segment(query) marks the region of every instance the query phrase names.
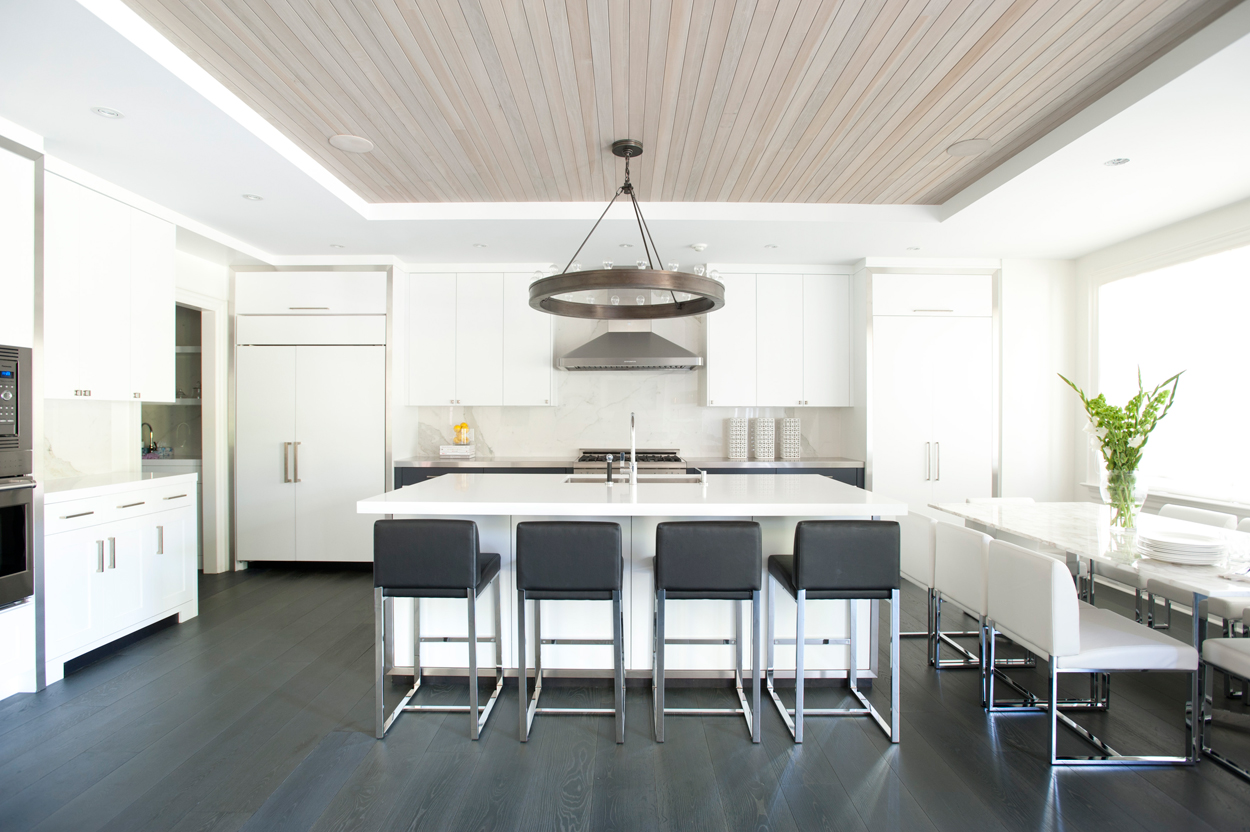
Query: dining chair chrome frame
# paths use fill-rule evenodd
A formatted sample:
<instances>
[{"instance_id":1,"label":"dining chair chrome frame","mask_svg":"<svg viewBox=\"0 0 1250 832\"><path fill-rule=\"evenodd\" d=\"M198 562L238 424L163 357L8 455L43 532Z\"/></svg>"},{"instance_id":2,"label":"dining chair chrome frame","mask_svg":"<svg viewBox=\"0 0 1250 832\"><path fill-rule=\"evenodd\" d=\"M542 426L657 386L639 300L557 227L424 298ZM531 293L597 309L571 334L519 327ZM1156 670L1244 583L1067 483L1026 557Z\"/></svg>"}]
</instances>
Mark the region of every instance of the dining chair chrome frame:
<instances>
[{"instance_id":1,"label":"dining chair chrome frame","mask_svg":"<svg viewBox=\"0 0 1250 832\"><path fill-rule=\"evenodd\" d=\"M504 673L502 654L501 580L498 574L490 580L494 587L494 636L478 637L476 621L477 601L476 588L467 588L467 603L468 633L466 637L439 636L423 637L420 632L420 597L413 597L413 684L389 716L385 712L384 694L387 675L392 669L386 657L394 652L386 647L386 621L393 621L393 596L385 596L383 587L375 587L374 597L375 615L375 694L377 718L375 736L380 740L402 712L434 712L469 713L470 739L478 740L503 687ZM485 705L479 706L477 650L473 646L468 650L469 702L468 706L440 705L409 705L421 687L422 677L420 646L424 642L479 644L483 642L495 643L496 684Z\"/></svg>"},{"instance_id":2,"label":"dining chair chrome frame","mask_svg":"<svg viewBox=\"0 0 1250 832\"><path fill-rule=\"evenodd\" d=\"M751 602L752 612L752 702L748 704L743 687L744 658L742 600L733 600L735 621L735 635L734 639L692 638L672 639L666 638L665 609L667 600L666 590L658 589L656 593L653 634L653 661L652 684L653 706L653 732L657 742L664 742L664 716L668 714L679 715L743 715L753 743L760 743L760 703L761 677L760 670L761 590L753 590ZM736 662L734 672L735 690L740 708L667 708L664 703L665 652L663 646L670 645L734 645ZM716 600L712 599L680 599L685 600Z\"/></svg>"},{"instance_id":3,"label":"dining chair chrome frame","mask_svg":"<svg viewBox=\"0 0 1250 832\"><path fill-rule=\"evenodd\" d=\"M1212 696L1214 678L1212 673L1217 670L1224 675L1231 686L1231 681L1235 679L1241 682L1244 690L1250 681L1240 675L1234 674L1214 663L1202 660L1199 667L1199 672L1202 676L1201 719L1198 737L1199 754L1210 758L1215 762L1245 780L1250 781L1250 770L1220 752L1213 749L1209 742L1209 734L1214 721L1214 705Z\"/></svg>"},{"instance_id":4,"label":"dining chair chrome frame","mask_svg":"<svg viewBox=\"0 0 1250 832\"><path fill-rule=\"evenodd\" d=\"M1023 702L998 703L994 697L994 678L1004 675L997 671L986 674L986 710L990 715L1029 712L1044 712L1049 716L1049 760L1051 765L1105 767L1194 765L1198 759L1199 735L1193 731L1190 721L1186 720L1186 756L1152 755L1127 755L1117 752L1104 741L1066 715L1065 710L1105 710L1106 702L1091 704L1090 700L1063 700L1058 697L1058 680L1060 675L1091 674L1091 690L1099 677L1110 677L1107 671L1097 668L1058 668L1054 656L1046 656L1049 666L1047 697L1043 700L1011 681L1011 686L1027 694ZM1096 756L1060 756L1057 752L1058 727L1060 723L1103 753ZM1186 672L1191 676L1191 693L1194 702L1199 700L1200 684L1198 671L1160 670L1141 670L1137 671L1118 671L1143 673ZM994 626L991 620L988 625L992 632Z\"/></svg>"},{"instance_id":5,"label":"dining chair chrome frame","mask_svg":"<svg viewBox=\"0 0 1250 832\"><path fill-rule=\"evenodd\" d=\"M594 715L615 717L616 743L625 742L625 715L624 711L625 691L623 623L621 590L611 590L613 629L613 639L543 638L541 632L541 599L526 597L526 590L518 590L517 606L518 638L518 671L519 733L521 742L528 741L535 714L562 715ZM614 708L539 707L543 679L542 650L543 645L614 646ZM527 600L534 602L535 640L535 678L532 696L527 697L528 679L528 662L526 636L525 608Z\"/></svg>"},{"instance_id":6,"label":"dining chair chrome frame","mask_svg":"<svg viewBox=\"0 0 1250 832\"><path fill-rule=\"evenodd\" d=\"M796 634L794 639L776 639L775 634L775 606L777 580L770 574L768 578L768 616L766 640L767 658L765 666L765 682L767 691L796 743L803 743L804 716L834 716L839 717L870 716L890 739L891 743L898 743L900 738L900 590L892 589L890 599L891 638L890 653L891 676L890 717L888 722L858 688L858 668L856 600L847 599L849 624L849 638L807 638L805 626L806 589L798 589L796 597ZM847 645L849 649L847 678L850 691L863 707L859 708L809 709L804 708L805 667L804 646L809 645ZM776 644L794 645L796 652L795 684L796 705L794 709L787 708L776 691L774 677Z\"/></svg>"}]
</instances>

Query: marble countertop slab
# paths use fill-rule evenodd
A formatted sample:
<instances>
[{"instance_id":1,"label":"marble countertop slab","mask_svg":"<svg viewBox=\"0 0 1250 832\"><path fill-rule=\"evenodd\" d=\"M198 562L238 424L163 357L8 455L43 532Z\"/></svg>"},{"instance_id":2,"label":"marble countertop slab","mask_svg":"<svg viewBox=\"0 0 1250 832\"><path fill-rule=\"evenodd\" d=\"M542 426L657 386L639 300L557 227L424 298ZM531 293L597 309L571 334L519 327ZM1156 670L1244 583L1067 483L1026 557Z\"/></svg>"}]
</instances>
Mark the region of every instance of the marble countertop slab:
<instances>
[{"instance_id":1,"label":"marble countertop slab","mask_svg":"<svg viewBox=\"0 0 1250 832\"><path fill-rule=\"evenodd\" d=\"M632 487L627 483L570 483L564 474L460 474L452 473L357 502L358 513L437 516L452 515L733 517L757 516L806 517L844 517L901 516L908 511L904 503L823 477L768 475L708 475L706 484L685 482L639 483Z\"/></svg>"},{"instance_id":2,"label":"marble countertop slab","mask_svg":"<svg viewBox=\"0 0 1250 832\"><path fill-rule=\"evenodd\" d=\"M45 504L54 503L169 484L176 484L181 476L188 483L198 483L200 475L192 473L135 472L117 472L113 473L67 478L50 479L43 483Z\"/></svg>"},{"instance_id":3,"label":"marble countertop slab","mask_svg":"<svg viewBox=\"0 0 1250 832\"><path fill-rule=\"evenodd\" d=\"M527 457L467 458L453 458L433 456L417 456L394 461L393 466L399 468L570 468L575 466L574 458L531 458ZM732 460L722 457L682 457L688 466L703 468L765 468L772 469L795 468L864 468L864 461L839 457L804 458L799 460Z\"/></svg>"},{"instance_id":4,"label":"marble countertop slab","mask_svg":"<svg viewBox=\"0 0 1250 832\"><path fill-rule=\"evenodd\" d=\"M754 459L744 460L731 460L726 458L696 457L694 458L684 458L688 465L700 468L745 468L793 469L814 468L818 469L851 468L864 468L864 461L839 457L804 458L797 460L758 460Z\"/></svg>"},{"instance_id":5,"label":"marble countertop slab","mask_svg":"<svg viewBox=\"0 0 1250 832\"><path fill-rule=\"evenodd\" d=\"M1229 544L1229 564L1225 566L1192 566L1173 564L1145 557L1138 551L1135 531L1112 531L1109 506L1093 503L1074 502L1070 503L941 503L930 507L995 530L1027 538L1089 560L1136 572L1146 578L1164 579L1185 591L1211 596L1231 596L1250 595L1250 582L1221 578L1221 574L1250 567L1250 534L1142 513L1138 515L1138 528L1146 533L1169 531L1199 533L1223 537Z\"/></svg>"}]
</instances>

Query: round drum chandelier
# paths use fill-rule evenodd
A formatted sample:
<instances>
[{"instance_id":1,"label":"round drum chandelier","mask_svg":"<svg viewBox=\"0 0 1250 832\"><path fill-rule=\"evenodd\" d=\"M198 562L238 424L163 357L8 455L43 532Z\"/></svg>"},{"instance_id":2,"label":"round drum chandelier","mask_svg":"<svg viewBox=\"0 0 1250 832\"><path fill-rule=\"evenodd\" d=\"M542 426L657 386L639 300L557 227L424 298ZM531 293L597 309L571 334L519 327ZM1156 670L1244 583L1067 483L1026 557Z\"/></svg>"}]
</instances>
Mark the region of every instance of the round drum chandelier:
<instances>
[{"instance_id":1,"label":"round drum chandelier","mask_svg":"<svg viewBox=\"0 0 1250 832\"><path fill-rule=\"evenodd\" d=\"M530 286L529 303L535 309L559 316L596 319L658 319L684 317L713 311L724 306L724 286L712 277L678 271L673 263L669 269L658 268L659 254L637 201L630 179L629 160L643 153L641 142L627 139L614 142L611 149L614 155L625 159L625 180L562 272L535 280ZM613 267L606 261L603 269L582 270L576 264L577 257L611 207L622 193L629 196L638 225L646 256L645 263L640 259L635 267Z\"/></svg>"}]
</instances>

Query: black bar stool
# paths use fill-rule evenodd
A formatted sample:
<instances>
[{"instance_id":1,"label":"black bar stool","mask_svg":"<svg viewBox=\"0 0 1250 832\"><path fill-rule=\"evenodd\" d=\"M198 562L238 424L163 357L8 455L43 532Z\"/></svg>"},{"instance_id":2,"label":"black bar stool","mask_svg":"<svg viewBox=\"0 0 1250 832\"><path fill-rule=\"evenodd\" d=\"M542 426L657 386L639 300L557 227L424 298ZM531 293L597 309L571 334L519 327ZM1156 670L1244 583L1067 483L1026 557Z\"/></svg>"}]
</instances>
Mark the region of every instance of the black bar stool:
<instances>
[{"instance_id":1,"label":"black bar stool","mask_svg":"<svg viewBox=\"0 0 1250 832\"><path fill-rule=\"evenodd\" d=\"M377 713L376 735L380 740L401 712L408 711L468 712L470 738L477 741L503 686L502 636L499 575L500 555L480 552L477 526L473 521L420 519L384 520L377 520L374 527L375 629L376 696ZM420 643L424 640L468 644L469 682L469 706L409 705L421 685ZM384 686L388 670L386 643L387 604L397 597L414 598L413 656L414 684L389 716L385 713ZM468 637L421 638L419 598L467 598L468 610ZM478 706L478 676L476 643L493 642L495 646L496 686L484 708ZM495 633L493 637L476 636L477 598L491 582L495 585Z\"/></svg>"},{"instance_id":2,"label":"black bar stool","mask_svg":"<svg viewBox=\"0 0 1250 832\"><path fill-rule=\"evenodd\" d=\"M619 524L606 522L581 522L534 521L518 523L516 529L516 576L518 591L518 669L520 720L520 741L527 742L534 714L592 714L615 715L617 742L624 743L624 648L621 594L623 567L621 528ZM588 645L613 645L615 709L538 708L542 687L542 648L543 644ZM612 600L613 640L568 638L544 639L541 632L541 600ZM535 637L535 685L532 697L527 703L528 670L527 665L525 605L527 599L534 601Z\"/></svg>"},{"instance_id":3,"label":"black bar stool","mask_svg":"<svg viewBox=\"0 0 1250 832\"><path fill-rule=\"evenodd\" d=\"M656 597L653 654L653 723L656 741L664 742L664 714L743 714L754 743L760 742L760 613L762 562L761 530L758 523L747 521L705 521L701 522L665 522L657 525L655 571ZM740 708L666 708L664 704L665 644L724 645L734 643L736 652L735 683ZM666 600L734 600L735 639L668 639L665 635L665 610ZM748 705L743 689L743 626L741 601L750 600L752 607L752 703Z\"/></svg>"},{"instance_id":4,"label":"black bar stool","mask_svg":"<svg viewBox=\"0 0 1250 832\"><path fill-rule=\"evenodd\" d=\"M830 521L800 521L796 526L793 555L775 555L768 557L769 584L766 686L768 691L797 744L803 742L803 715L828 716L871 716L894 742L899 742L899 699L900 683L899 644L900 530L897 521L834 520ZM888 724L857 687L857 619L855 606L858 600L889 600L891 605L891 712ZM805 710L804 705L804 649L807 644L849 644L848 685L863 708ZM805 607L808 600L840 599L849 601L849 639L805 638ZM796 651L796 708L788 711L774 689L774 645L794 643ZM780 584L796 601L796 639L775 639L775 585Z\"/></svg>"}]
</instances>

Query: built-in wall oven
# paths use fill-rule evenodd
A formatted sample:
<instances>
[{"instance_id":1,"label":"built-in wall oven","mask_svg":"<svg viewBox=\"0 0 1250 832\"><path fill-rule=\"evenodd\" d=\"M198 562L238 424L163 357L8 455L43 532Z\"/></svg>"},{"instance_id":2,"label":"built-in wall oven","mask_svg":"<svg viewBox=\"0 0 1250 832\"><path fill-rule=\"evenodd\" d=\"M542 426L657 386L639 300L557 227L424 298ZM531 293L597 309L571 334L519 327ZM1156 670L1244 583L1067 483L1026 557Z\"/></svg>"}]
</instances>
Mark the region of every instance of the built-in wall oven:
<instances>
[{"instance_id":1,"label":"built-in wall oven","mask_svg":"<svg viewBox=\"0 0 1250 832\"><path fill-rule=\"evenodd\" d=\"M33 469L31 431L31 349L0 345L0 607L19 601L33 595L33 555L34 533L33 501L35 482L31 476Z\"/></svg>"}]
</instances>

